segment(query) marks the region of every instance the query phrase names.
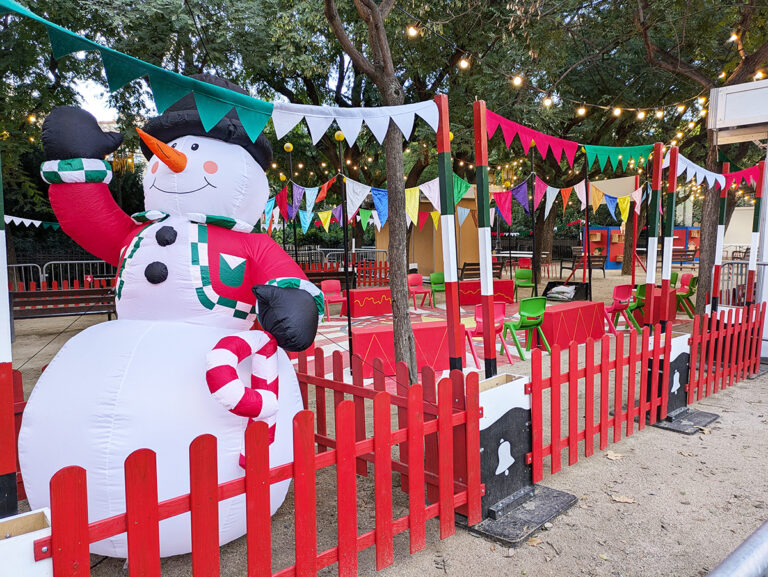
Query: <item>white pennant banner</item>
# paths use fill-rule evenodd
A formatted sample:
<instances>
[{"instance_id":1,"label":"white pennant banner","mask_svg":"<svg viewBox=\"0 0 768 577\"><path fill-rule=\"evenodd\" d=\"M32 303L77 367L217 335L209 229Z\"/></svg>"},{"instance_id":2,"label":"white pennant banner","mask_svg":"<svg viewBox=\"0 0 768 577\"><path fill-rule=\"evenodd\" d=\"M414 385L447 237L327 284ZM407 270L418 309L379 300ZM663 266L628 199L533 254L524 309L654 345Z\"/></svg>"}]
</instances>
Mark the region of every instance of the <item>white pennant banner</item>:
<instances>
[{"instance_id":1,"label":"white pennant banner","mask_svg":"<svg viewBox=\"0 0 768 577\"><path fill-rule=\"evenodd\" d=\"M365 198L370 194L371 186L358 182L349 178L345 178L345 183L347 199L347 214L351 216L355 214Z\"/></svg>"},{"instance_id":2,"label":"white pennant banner","mask_svg":"<svg viewBox=\"0 0 768 577\"><path fill-rule=\"evenodd\" d=\"M707 189L713 188L715 184L719 184L721 188L725 186L725 176L708 170L694 163L682 155L678 153L677 160L677 177L686 172L686 182L690 182L695 176L697 183L701 184L706 181ZM670 163L670 151L668 150L663 163L662 168L668 168Z\"/></svg>"},{"instance_id":3,"label":"white pennant banner","mask_svg":"<svg viewBox=\"0 0 768 577\"><path fill-rule=\"evenodd\" d=\"M420 190L431 203L436 211L441 211L440 202L439 177L418 186Z\"/></svg>"},{"instance_id":4,"label":"white pennant banner","mask_svg":"<svg viewBox=\"0 0 768 577\"><path fill-rule=\"evenodd\" d=\"M470 212L470 208L460 207L456 207L456 211L458 218L458 222L460 228L466 219Z\"/></svg>"},{"instance_id":5,"label":"white pennant banner","mask_svg":"<svg viewBox=\"0 0 768 577\"><path fill-rule=\"evenodd\" d=\"M340 108L276 102L273 109L272 118L277 138L281 139L304 119L307 123L314 145L319 141L334 120L342 131L349 146L354 146L364 121L379 143L383 144L391 120L396 124L406 140L410 140L416 116L420 116L436 133L439 120L439 113L436 103L432 100L407 105L360 108Z\"/></svg>"},{"instance_id":6,"label":"white pennant banner","mask_svg":"<svg viewBox=\"0 0 768 577\"><path fill-rule=\"evenodd\" d=\"M560 193L560 189L548 186L546 192L545 217L544 215L545 220L551 210L555 200Z\"/></svg>"},{"instance_id":7,"label":"white pennant banner","mask_svg":"<svg viewBox=\"0 0 768 577\"><path fill-rule=\"evenodd\" d=\"M585 181L583 180L573 186L573 189L581 203L580 211L584 211L586 208L586 188Z\"/></svg>"},{"instance_id":8,"label":"white pennant banner","mask_svg":"<svg viewBox=\"0 0 768 577\"><path fill-rule=\"evenodd\" d=\"M372 218L377 231L381 231L381 223L379 219L378 213L376 210L372 210L371 215Z\"/></svg>"}]
</instances>

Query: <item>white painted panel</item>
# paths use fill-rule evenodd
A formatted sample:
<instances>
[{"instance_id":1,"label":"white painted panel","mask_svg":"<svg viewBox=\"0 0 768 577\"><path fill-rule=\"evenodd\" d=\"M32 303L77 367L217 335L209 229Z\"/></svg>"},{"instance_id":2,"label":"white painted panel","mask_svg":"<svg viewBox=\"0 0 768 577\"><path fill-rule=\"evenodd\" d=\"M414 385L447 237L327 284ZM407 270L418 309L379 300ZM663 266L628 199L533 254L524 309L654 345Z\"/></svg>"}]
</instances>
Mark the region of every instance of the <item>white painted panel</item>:
<instances>
[{"instance_id":1,"label":"white painted panel","mask_svg":"<svg viewBox=\"0 0 768 577\"><path fill-rule=\"evenodd\" d=\"M724 240L725 232L725 225L718 225L717 234L715 254L715 265L722 265L722 256Z\"/></svg>"},{"instance_id":2,"label":"white painted panel","mask_svg":"<svg viewBox=\"0 0 768 577\"><path fill-rule=\"evenodd\" d=\"M665 237L664 244L662 267L662 280L668 280L671 278L672 258L673 249L674 241L674 237Z\"/></svg>"},{"instance_id":3,"label":"white painted panel","mask_svg":"<svg viewBox=\"0 0 768 577\"><path fill-rule=\"evenodd\" d=\"M0 233L0 362L6 363L12 361L11 329L10 324L10 308L8 290L7 256L6 247L6 235L5 230L1 230Z\"/></svg>"},{"instance_id":4,"label":"white painted panel","mask_svg":"<svg viewBox=\"0 0 768 577\"><path fill-rule=\"evenodd\" d=\"M481 295L489 295L493 294L493 285L492 262L491 244L490 227L483 227L478 230L479 242L480 275L481 283Z\"/></svg>"},{"instance_id":5,"label":"white painted panel","mask_svg":"<svg viewBox=\"0 0 768 577\"><path fill-rule=\"evenodd\" d=\"M646 280L646 284L655 284L656 280L657 252L658 240L655 236L648 239L647 263Z\"/></svg>"},{"instance_id":6,"label":"white painted panel","mask_svg":"<svg viewBox=\"0 0 768 577\"><path fill-rule=\"evenodd\" d=\"M454 214L448 215L441 215L440 219L443 253L444 278L446 282L457 282L457 257Z\"/></svg>"},{"instance_id":7,"label":"white painted panel","mask_svg":"<svg viewBox=\"0 0 768 577\"><path fill-rule=\"evenodd\" d=\"M709 129L720 129L738 126L746 126L768 122L768 107L764 106L768 98L768 80L744 83L712 90L710 94L710 106Z\"/></svg>"}]
</instances>

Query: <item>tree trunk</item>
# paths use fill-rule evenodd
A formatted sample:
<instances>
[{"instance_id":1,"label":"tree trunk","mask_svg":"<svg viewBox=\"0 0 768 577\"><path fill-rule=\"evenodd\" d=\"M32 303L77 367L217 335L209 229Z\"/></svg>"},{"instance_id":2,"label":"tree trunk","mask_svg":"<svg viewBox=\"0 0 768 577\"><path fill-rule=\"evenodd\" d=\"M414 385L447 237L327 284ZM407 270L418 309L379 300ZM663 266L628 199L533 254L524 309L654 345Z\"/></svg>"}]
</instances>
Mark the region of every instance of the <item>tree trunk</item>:
<instances>
[{"instance_id":1,"label":"tree trunk","mask_svg":"<svg viewBox=\"0 0 768 577\"><path fill-rule=\"evenodd\" d=\"M712 289L712 273L714 265L718 224L719 202L719 189L710 189L704 196L702 211L699 262L699 277L696 298L696 314L704 314L707 302L707 295ZM710 130L708 134L708 147L706 161L706 169L717 172L717 149L714 143L714 133ZM714 290L719 290L716 286Z\"/></svg>"},{"instance_id":2,"label":"tree trunk","mask_svg":"<svg viewBox=\"0 0 768 577\"><path fill-rule=\"evenodd\" d=\"M639 216L635 214L635 204L633 201L630 206L629 216L625 228L625 240L623 252L622 275L632 275L633 257L632 251L633 247L634 225L636 217L638 221L637 226L637 233L639 238L644 223L645 211L643 207Z\"/></svg>"}]
</instances>

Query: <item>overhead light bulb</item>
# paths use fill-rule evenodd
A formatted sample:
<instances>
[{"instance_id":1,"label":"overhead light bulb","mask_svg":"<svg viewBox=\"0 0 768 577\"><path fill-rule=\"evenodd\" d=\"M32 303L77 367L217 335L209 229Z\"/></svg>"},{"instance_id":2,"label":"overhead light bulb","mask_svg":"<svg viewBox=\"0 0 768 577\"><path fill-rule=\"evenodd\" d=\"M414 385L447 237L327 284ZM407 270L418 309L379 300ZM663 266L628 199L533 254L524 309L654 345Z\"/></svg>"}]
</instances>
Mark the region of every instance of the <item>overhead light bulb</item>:
<instances>
[{"instance_id":1,"label":"overhead light bulb","mask_svg":"<svg viewBox=\"0 0 768 577\"><path fill-rule=\"evenodd\" d=\"M739 37L735 32L731 34L728 40L730 42L734 42L738 40L739 38Z\"/></svg>"},{"instance_id":2,"label":"overhead light bulb","mask_svg":"<svg viewBox=\"0 0 768 577\"><path fill-rule=\"evenodd\" d=\"M407 28L407 35L412 38L416 37L419 33L419 32L418 28L414 25L409 25Z\"/></svg>"},{"instance_id":3,"label":"overhead light bulb","mask_svg":"<svg viewBox=\"0 0 768 577\"><path fill-rule=\"evenodd\" d=\"M521 86L523 81L522 77L520 75L516 75L512 80L513 85L517 87Z\"/></svg>"},{"instance_id":4,"label":"overhead light bulb","mask_svg":"<svg viewBox=\"0 0 768 577\"><path fill-rule=\"evenodd\" d=\"M721 72L718 76L719 79L723 79L726 78L726 73L725 71L721 71Z\"/></svg>"},{"instance_id":5,"label":"overhead light bulb","mask_svg":"<svg viewBox=\"0 0 768 577\"><path fill-rule=\"evenodd\" d=\"M470 66L470 62L468 58L466 57L462 57L459 62L459 66L460 68L465 70L469 68Z\"/></svg>"},{"instance_id":6,"label":"overhead light bulb","mask_svg":"<svg viewBox=\"0 0 768 577\"><path fill-rule=\"evenodd\" d=\"M677 132L676 135L677 138L680 139L683 137L683 133L681 132Z\"/></svg>"},{"instance_id":7,"label":"overhead light bulb","mask_svg":"<svg viewBox=\"0 0 768 577\"><path fill-rule=\"evenodd\" d=\"M754 78L755 80L759 80L765 77L765 75L763 71L761 70L759 70L755 73Z\"/></svg>"},{"instance_id":8,"label":"overhead light bulb","mask_svg":"<svg viewBox=\"0 0 768 577\"><path fill-rule=\"evenodd\" d=\"M694 121L690 121L688 124L689 129L693 129L695 127L695 123Z\"/></svg>"},{"instance_id":9,"label":"overhead light bulb","mask_svg":"<svg viewBox=\"0 0 768 577\"><path fill-rule=\"evenodd\" d=\"M646 112L642 110L639 110L637 113L637 119L640 120L644 120L646 117Z\"/></svg>"},{"instance_id":10,"label":"overhead light bulb","mask_svg":"<svg viewBox=\"0 0 768 577\"><path fill-rule=\"evenodd\" d=\"M271 164L271 168L275 169L276 167L277 169L277 164L276 162L272 162Z\"/></svg>"},{"instance_id":11,"label":"overhead light bulb","mask_svg":"<svg viewBox=\"0 0 768 577\"><path fill-rule=\"evenodd\" d=\"M576 111L578 116L585 116L587 111L585 107L584 106L580 106Z\"/></svg>"},{"instance_id":12,"label":"overhead light bulb","mask_svg":"<svg viewBox=\"0 0 768 577\"><path fill-rule=\"evenodd\" d=\"M546 96L543 101L543 105L546 107L548 107L552 106L553 102L552 98L550 96Z\"/></svg>"},{"instance_id":13,"label":"overhead light bulb","mask_svg":"<svg viewBox=\"0 0 768 577\"><path fill-rule=\"evenodd\" d=\"M698 103L701 105L703 105L706 103L707 99L705 96L700 96L698 99Z\"/></svg>"},{"instance_id":14,"label":"overhead light bulb","mask_svg":"<svg viewBox=\"0 0 768 577\"><path fill-rule=\"evenodd\" d=\"M677 111L678 113L682 113L686 110L686 106L681 104L677 106Z\"/></svg>"},{"instance_id":15,"label":"overhead light bulb","mask_svg":"<svg viewBox=\"0 0 768 577\"><path fill-rule=\"evenodd\" d=\"M619 117L622 113L622 109L619 107L615 107L612 112L615 117Z\"/></svg>"},{"instance_id":16,"label":"overhead light bulb","mask_svg":"<svg viewBox=\"0 0 768 577\"><path fill-rule=\"evenodd\" d=\"M671 142L671 146L676 146L677 144L677 140L674 140L674 138Z\"/></svg>"},{"instance_id":17,"label":"overhead light bulb","mask_svg":"<svg viewBox=\"0 0 768 577\"><path fill-rule=\"evenodd\" d=\"M655 113L656 118L660 119L663 118L664 114L664 112L662 109L658 109Z\"/></svg>"}]
</instances>

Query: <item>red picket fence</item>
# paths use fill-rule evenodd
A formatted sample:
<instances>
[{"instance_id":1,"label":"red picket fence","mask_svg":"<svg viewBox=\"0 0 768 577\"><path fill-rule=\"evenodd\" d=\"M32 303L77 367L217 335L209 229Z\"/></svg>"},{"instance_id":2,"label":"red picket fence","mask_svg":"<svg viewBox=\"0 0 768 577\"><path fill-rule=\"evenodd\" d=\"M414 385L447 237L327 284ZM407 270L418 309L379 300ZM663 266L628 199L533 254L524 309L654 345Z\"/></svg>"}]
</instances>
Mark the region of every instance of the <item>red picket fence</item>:
<instances>
[{"instance_id":1,"label":"red picket fence","mask_svg":"<svg viewBox=\"0 0 768 577\"><path fill-rule=\"evenodd\" d=\"M54 577L89 575L89 543L127 532L129 576L160 576L158 524L162 519L191 512L192 549L192 576L219 576L218 502L245 493L248 520L246 541L248 576L310 576L337 562L340 576L357 575L358 552L375 545L377 570L394 563L394 536L409 530L411 554L425 547L425 521L439 517L441 539L455 533L454 512L464 511L471 525L480 521L482 486L480 482L479 393L477 375L466 378L466 394L456 397L465 385L461 372L437 384L437 398L429 400L434 391L434 372L426 387L416 384L393 395L341 381L343 362L340 354L333 356L334 379L326 379L323 372L323 351L315 352L315 376L301 372L309 356L300 355L300 378L305 404L309 387L314 385L317 415L306 409L294 418L294 462L269 468L268 431L265 423L254 423L246 430L245 477L218 484L216 467L216 439L209 434L196 438L190 446L190 494L158 503L155 453L145 448L132 453L125 462L126 513L90 523L87 517L87 493L85 469L70 466L57 472L51 480L52 536L35 541L35 559L53 557ZM294 481L295 563L272 574L272 538L269 485L292 477ZM337 545L318 553L316 471L336 466L337 522ZM375 529L358 534L357 473L366 474L369 461L374 467L375 501ZM393 520L392 471L401 473L401 485L408 495L408 514ZM328 436L325 391L333 391L335 437ZM372 402L373 436L366 435L366 402ZM399 429L391 431L391 405L397 406ZM360 358L352 361L353 374L361 375ZM391 447L399 445L399 459L393 461Z\"/></svg>"},{"instance_id":2,"label":"red picket fence","mask_svg":"<svg viewBox=\"0 0 768 577\"><path fill-rule=\"evenodd\" d=\"M385 286L389 285L389 262L360 261L356 264L357 280L357 287Z\"/></svg>"},{"instance_id":3,"label":"red picket fence","mask_svg":"<svg viewBox=\"0 0 768 577\"><path fill-rule=\"evenodd\" d=\"M731 386L747 377L754 375L759 370L761 347L766 308L764 303L758 307L754 306L720 311L719 315L706 315L694 318L692 334L688 399L689 404Z\"/></svg>"},{"instance_id":4,"label":"red picket fence","mask_svg":"<svg viewBox=\"0 0 768 577\"><path fill-rule=\"evenodd\" d=\"M670 356L672 339L662 333L660 325L656 325L653 332L658 338L652 338L648 326L640 333L630 331L626 353L624 332L618 332L612 353L610 336L606 335L599 341L588 340L585 345L583 366L579 366L579 348L574 342L568 349L568 367L564 373L561 368L561 348L553 345L550 360L550 376L544 377L541 349L535 349L532 354L532 375L529 390L532 396L532 450L527 456L527 463L532 465L533 484L543 480L544 459L549 456L551 475L561 470L562 452L567 450L568 466L578 463L580 452L585 458L594 455L596 439L600 451L650 424L666 418L669 398ZM695 317L693 332L688 341L690 345L690 378L686 389L689 404L756 373L760 362L760 347L766 304L722 313L718 317ZM737 324L735 314L740 314L743 321ZM600 358L595 359L595 349L599 346Z\"/></svg>"},{"instance_id":5,"label":"red picket fence","mask_svg":"<svg viewBox=\"0 0 768 577\"><path fill-rule=\"evenodd\" d=\"M339 263L335 262L330 262L328 263L300 263L301 268L305 272L313 272L317 273L322 272L335 272L339 270Z\"/></svg>"}]
</instances>

